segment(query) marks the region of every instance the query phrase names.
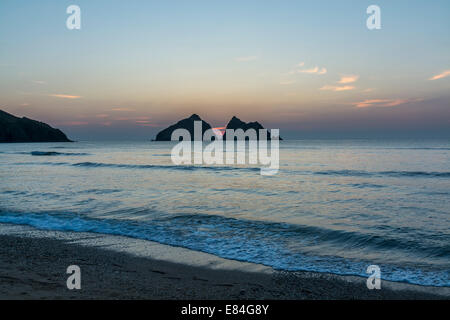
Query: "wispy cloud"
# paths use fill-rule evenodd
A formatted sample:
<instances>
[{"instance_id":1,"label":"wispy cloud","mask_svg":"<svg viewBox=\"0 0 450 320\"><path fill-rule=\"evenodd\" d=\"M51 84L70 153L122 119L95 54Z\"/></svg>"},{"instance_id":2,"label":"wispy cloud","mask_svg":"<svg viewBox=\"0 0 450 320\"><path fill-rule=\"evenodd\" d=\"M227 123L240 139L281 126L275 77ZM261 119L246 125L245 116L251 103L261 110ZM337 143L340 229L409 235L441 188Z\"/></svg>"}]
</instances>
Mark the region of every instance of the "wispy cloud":
<instances>
[{"instance_id":1,"label":"wispy cloud","mask_svg":"<svg viewBox=\"0 0 450 320\"><path fill-rule=\"evenodd\" d=\"M235 61L240 62L246 62L253 61L258 59L258 56L242 56L244 57L239 57L235 58Z\"/></svg>"},{"instance_id":2,"label":"wispy cloud","mask_svg":"<svg viewBox=\"0 0 450 320\"><path fill-rule=\"evenodd\" d=\"M160 126L154 123L152 123L149 121L136 121L136 124L140 126L151 127L158 127Z\"/></svg>"},{"instance_id":3,"label":"wispy cloud","mask_svg":"<svg viewBox=\"0 0 450 320\"><path fill-rule=\"evenodd\" d=\"M42 80L32 80L32 82L36 84L43 85L47 84L47 82Z\"/></svg>"},{"instance_id":4,"label":"wispy cloud","mask_svg":"<svg viewBox=\"0 0 450 320\"><path fill-rule=\"evenodd\" d=\"M135 111L135 109L124 107L114 107L110 110L112 111L127 112Z\"/></svg>"},{"instance_id":5,"label":"wispy cloud","mask_svg":"<svg viewBox=\"0 0 450 320\"><path fill-rule=\"evenodd\" d=\"M81 126L88 125L88 122L80 121L70 121L66 122L62 122L57 125L70 126Z\"/></svg>"},{"instance_id":6,"label":"wispy cloud","mask_svg":"<svg viewBox=\"0 0 450 320\"><path fill-rule=\"evenodd\" d=\"M82 97L80 96L74 95L58 94L51 94L48 96L55 97L65 99L78 99Z\"/></svg>"},{"instance_id":7,"label":"wispy cloud","mask_svg":"<svg viewBox=\"0 0 450 320\"><path fill-rule=\"evenodd\" d=\"M355 89L356 88L352 85L348 85L355 82L359 79L359 75L343 75L337 83L341 85L326 85L320 88L320 90L325 90L338 92L343 91L347 91Z\"/></svg>"},{"instance_id":8,"label":"wispy cloud","mask_svg":"<svg viewBox=\"0 0 450 320\"><path fill-rule=\"evenodd\" d=\"M148 120L138 120L134 122L137 122L135 123L142 124L147 124L152 123Z\"/></svg>"},{"instance_id":9,"label":"wispy cloud","mask_svg":"<svg viewBox=\"0 0 450 320\"><path fill-rule=\"evenodd\" d=\"M449 75L450 77L450 70L446 70L442 72L441 73L434 76L428 79L429 80L436 80L448 77Z\"/></svg>"},{"instance_id":10,"label":"wispy cloud","mask_svg":"<svg viewBox=\"0 0 450 320\"><path fill-rule=\"evenodd\" d=\"M326 85L322 87L321 86L320 90L325 90L338 92L341 91L347 91L355 89L355 87L353 86L348 86L350 85L344 86L340 86Z\"/></svg>"},{"instance_id":11,"label":"wispy cloud","mask_svg":"<svg viewBox=\"0 0 450 320\"><path fill-rule=\"evenodd\" d=\"M359 79L359 76L357 75L343 75L338 82L340 84L347 84L355 82Z\"/></svg>"},{"instance_id":12,"label":"wispy cloud","mask_svg":"<svg viewBox=\"0 0 450 320\"><path fill-rule=\"evenodd\" d=\"M377 107L392 107L404 104L411 102L421 101L424 99L367 99L362 101L353 103L351 104L358 108Z\"/></svg>"},{"instance_id":13,"label":"wispy cloud","mask_svg":"<svg viewBox=\"0 0 450 320\"><path fill-rule=\"evenodd\" d=\"M327 73L327 69L323 67L321 68L320 68L316 66L316 67L308 69L297 70L296 72L299 73L313 74L322 75Z\"/></svg>"},{"instance_id":14,"label":"wispy cloud","mask_svg":"<svg viewBox=\"0 0 450 320\"><path fill-rule=\"evenodd\" d=\"M301 62L294 66L294 69L286 73L287 74L289 75L302 73L307 74L312 74L323 75L327 73L327 69L324 67L319 67L317 66L305 69L300 69L302 68L306 65L305 64L304 62Z\"/></svg>"},{"instance_id":15,"label":"wispy cloud","mask_svg":"<svg viewBox=\"0 0 450 320\"><path fill-rule=\"evenodd\" d=\"M121 117L115 118L112 120L117 121L132 121L138 123L144 123L149 122L150 118L145 116L139 116L135 117L131 116L133 117Z\"/></svg>"}]
</instances>

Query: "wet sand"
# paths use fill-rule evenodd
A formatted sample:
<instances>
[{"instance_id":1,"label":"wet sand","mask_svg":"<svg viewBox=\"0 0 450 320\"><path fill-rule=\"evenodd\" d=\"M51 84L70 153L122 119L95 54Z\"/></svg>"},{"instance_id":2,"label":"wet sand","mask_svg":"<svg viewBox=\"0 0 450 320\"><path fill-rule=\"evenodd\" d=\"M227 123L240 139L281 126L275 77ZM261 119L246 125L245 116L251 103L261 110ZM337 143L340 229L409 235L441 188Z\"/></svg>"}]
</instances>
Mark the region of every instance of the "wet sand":
<instances>
[{"instance_id":1,"label":"wet sand","mask_svg":"<svg viewBox=\"0 0 450 320\"><path fill-rule=\"evenodd\" d=\"M436 288L394 283L382 281L382 290L367 290L365 277L347 277L307 272L280 272L265 266L224 259L208 254L137 239L90 233L81 233L37 230L29 227L0 224L0 299L284 299L450 299L450 288ZM66 284L67 277L66 270L69 265L78 265L81 269L81 290L68 290Z\"/></svg>"}]
</instances>

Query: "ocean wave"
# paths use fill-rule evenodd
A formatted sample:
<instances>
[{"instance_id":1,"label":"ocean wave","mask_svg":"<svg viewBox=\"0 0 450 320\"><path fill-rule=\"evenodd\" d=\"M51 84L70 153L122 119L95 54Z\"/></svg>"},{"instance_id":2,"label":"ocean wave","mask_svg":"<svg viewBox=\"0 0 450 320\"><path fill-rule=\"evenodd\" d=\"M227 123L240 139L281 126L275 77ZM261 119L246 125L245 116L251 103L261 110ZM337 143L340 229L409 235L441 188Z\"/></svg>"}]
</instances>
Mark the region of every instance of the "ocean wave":
<instances>
[{"instance_id":1,"label":"ocean wave","mask_svg":"<svg viewBox=\"0 0 450 320\"><path fill-rule=\"evenodd\" d=\"M62 162L24 162L16 163L16 165L38 165L69 166L91 168L112 168L135 169L153 169L172 170L193 171L197 170L218 171L235 171L233 170L252 172L260 172L261 168L255 167L221 166L187 165L168 165L146 164L105 163L101 162L90 162L89 161L76 163ZM450 178L450 172L406 171L370 171L345 169L343 170L306 171L304 170L285 170L286 174L314 175L333 176L364 177L397 177ZM60 155L89 155L85 153L69 153L47 152L35 151L31 153L37 156ZM355 184L354 187L364 188L365 187L382 187L381 185L371 184Z\"/></svg>"},{"instance_id":2,"label":"ocean wave","mask_svg":"<svg viewBox=\"0 0 450 320\"><path fill-rule=\"evenodd\" d=\"M383 171L385 172L380 172L381 175L385 175L399 177L450 177L450 172L435 172L415 171Z\"/></svg>"},{"instance_id":3,"label":"ocean wave","mask_svg":"<svg viewBox=\"0 0 450 320\"><path fill-rule=\"evenodd\" d=\"M116 164L108 163L86 162L72 164L72 166L81 167L108 167L119 168L142 169L166 169L173 170L171 169L180 170L184 170L188 171L199 170L224 171L240 170L247 171L260 171L260 168L244 167L238 167L214 166L200 166L190 165L192 166L184 165L162 165L140 164Z\"/></svg>"},{"instance_id":4,"label":"ocean wave","mask_svg":"<svg viewBox=\"0 0 450 320\"><path fill-rule=\"evenodd\" d=\"M450 259L450 244L445 246L423 246L420 240L412 238L395 237L396 234L413 234L417 235L420 231L407 228L391 228L385 225L384 236L374 234L365 234L360 232L326 228L316 226L302 225L283 223L260 221L243 220L213 215L206 215L197 214L193 215L183 215L166 218L171 223L176 222L182 225L205 225L230 229L239 230L251 233L256 230L255 238L264 233L264 238L274 238L275 241L281 234L284 239L289 238L310 239L314 242L325 243L338 244L344 248L354 249L359 248L381 250L400 250L409 251L413 248L428 257L435 255L440 256L448 256Z\"/></svg>"},{"instance_id":5,"label":"ocean wave","mask_svg":"<svg viewBox=\"0 0 450 320\"><path fill-rule=\"evenodd\" d=\"M385 237L373 234L363 234L353 231L333 230L321 227L257 221L241 220L213 215L182 215L158 218L146 222L141 221L88 218L76 213L64 213L46 212L32 213L12 212L0 209L0 222L27 225L41 229L66 231L89 232L127 236L214 254L220 257L263 264L280 270L328 272L337 274L366 276L365 267L376 262L375 253L383 252L393 256L404 250L407 255L417 255L419 261L434 259L447 261L450 254L450 245L423 247L419 241L413 239L405 240L392 237L393 232L385 232ZM422 269L413 263L397 265L387 263L385 257L381 255L383 279L432 286L450 286L448 268L440 269ZM330 245L341 249L333 251L344 253L358 248L366 250L371 257L371 261L349 259L344 256L331 255L324 251ZM320 254L310 249L321 245Z\"/></svg>"},{"instance_id":6,"label":"ocean wave","mask_svg":"<svg viewBox=\"0 0 450 320\"><path fill-rule=\"evenodd\" d=\"M394 147L392 148L383 148L386 149L403 150L450 150L450 148L446 147Z\"/></svg>"},{"instance_id":7,"label":"ocean wave","mask_svg":"<svg viewBox=\"0 0 450 320\"><path fill-rule=\"evenodd\" d=\"M328 170L324 171L316 171L312 174L321 175L344 176L368 177L377 176L400 177L430 177L445 178L450 177L450 172L437 172L415 171L384 171L374 172L354 170Z\"/></svg>"},{"instance_id":8,"label":"ocean wave","mask_svg":"<svg viewBox=\"0 0 450 320\"><path fill-rule=\"evenodd\" d=\"M100 188L96 189L90 189L79 192L79 193L88 194L106 194L122 192L124 190L118 189L103 189Z\"/></svg>"},{"instance_id":9,"label":"ocean wave","mask_svg":"<svg viewBox=\"0 0 450 320\"><path fill-rule=\"evenodd\" d=\"M67 152L45 151L37 151L25 152L21 151L23 152L0 152L0 153L11 154L22 155L41 156L81 156L90 155L89 153L85 153Z\"/></svg>"},{"instance_id":10,"label":"ocean wave","mask_svg":"<svg viewBox=\"0 0 450 320\"><path fill-rule=\"evenodd\" d=\"M79 156L90 155L87 153L72 153L64 152L66 153L51 151L31 151L29 154L33 156L60 156L64 155L69 156ZM29 153L26 153L23 154L27 154Z\"/></svg>"},{"instance_id":11,"label":"ocean wave","mask_svg":"<svg viewBox=\"0 0 450 320\"><path fill-rule=\"evenodd\" d=\"M135 169L153 169L172 170L193 171L197 170L216 171L233 171L235 170L253 172L259 172L261 168L252 167L220 166L211 166L189 165L165 165L143 164L102 163L100 162L80 162L76 163L64 162L20 162L15 165L40 165L63 166L68 166L90 168L112 168Z\"/></svg>"},{"instance_id":12,"label":"ocean wave","mask_svg":"<svg viewBox=\"0 0 450 320\"><path fill-rule=\"evenodd\" d=\"M352 183L347 185L353 187L360 189L369 188L374 188L378 189L379 188L383 188L387 186L377 184L369 183Z\"/></svg>"}]
</instances>

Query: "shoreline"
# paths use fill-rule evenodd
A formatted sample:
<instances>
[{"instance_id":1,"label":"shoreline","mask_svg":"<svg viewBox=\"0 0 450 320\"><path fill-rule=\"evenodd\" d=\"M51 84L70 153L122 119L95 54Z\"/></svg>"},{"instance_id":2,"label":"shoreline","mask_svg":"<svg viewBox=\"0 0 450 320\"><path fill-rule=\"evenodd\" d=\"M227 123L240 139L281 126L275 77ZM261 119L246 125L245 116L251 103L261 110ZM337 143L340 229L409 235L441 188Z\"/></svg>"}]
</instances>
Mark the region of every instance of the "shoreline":
<instances>
[{"instance_id":1,"label":"shoreline","mask_svg":"<svg viewBox=\"0 0 450 320\"><path fill-rule=\"evenodd\" d=\"M211 254L165 245L150 241L119 236L82 232L70 232L41 230L26 226L7 224L0 224L0 299L187 299L259 299L291 300L316 299L450 299L450 287L430 287L382 280L381 290L368 290L366 286L366 278L355 276L343 276L310 272L292 272L278 271L263 265L220 258ZM81 290L68 290L66 286L67 277L66 270L69 265L78 265L81 269Z\"/></svg>"}]
</instances>

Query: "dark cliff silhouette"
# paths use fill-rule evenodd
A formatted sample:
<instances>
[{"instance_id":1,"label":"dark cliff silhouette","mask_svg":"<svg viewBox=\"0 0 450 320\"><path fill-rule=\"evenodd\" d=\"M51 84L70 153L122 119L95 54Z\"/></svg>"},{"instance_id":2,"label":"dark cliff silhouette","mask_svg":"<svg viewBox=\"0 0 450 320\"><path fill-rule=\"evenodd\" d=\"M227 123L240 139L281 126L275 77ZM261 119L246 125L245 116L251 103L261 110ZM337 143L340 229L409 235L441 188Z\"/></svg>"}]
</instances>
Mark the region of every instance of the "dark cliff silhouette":
<instances>
[{"instance_id":1,"label":"dark cliff silhouette","mask_svg":"<svg viewBox=\"0 0 450 320\"><path fill-rule=\"evenodd\" d=\"M71 142L61 130L53 128L47 124L34 120L25 117L21 118L16 117L4 111L0 110L0 142Z\"/></svg>"},{"instance_id":2,"label":"dark cliff silhouette","mask_svg":"<svg viewBox=\"0 0 450 320\"><path fill-rule=\"evenodd\" d=\"M197 114L194 114L188 118L181 120L175 124L170 126L167 128L159 132L156 137L155 141L171 141L171 137L173 132L177 129L185 129L189 131L191 136L191 140L194 140L194 121L202 121L202 138L205 131L211 128L210 124L202 120Z\"/></svg>"},{"instance_id":3,"label":"dark cliff silhouette","mask_svg":"<svg viewBox=\"0 0 450 320\"><path fill-rule=\"evenodd\" d=\"M185 129L189 131L191 136L191 140L195 139L194 138L194 121L202 121L202 137L206 130L211 129L211 125L202 120L197 114L193 114L191 117L181 120L175 124L170 126L163 130L158 133L154 141L171 141L171 137L173 132L177 129ZM256 139L260 139L259 130L265 128L258 122L252 122L246 123L242 121L237 117L233 116L226 127L226 129L231 129L236 130L241 129L245 132L249 129L254 129L256 133ZM271 135L269 130L267 130L267 140L271 140ZM226 138L226 133L222 137L224 141ZM280 136L278 140L283 140ZM249 140L248 136L244 139ZM236 136L234 140L237 140Z\"/></svg>"},{"instance_id":4,"label":"dark cliff silhouette","mask_svg":"<svg viewBox=\"0 0 450 320\"><path fill-rule=\"evenodd\" d=\"M258 141L260 139L259 130L264 128L259 122L255 121L256 122L251 122L245 123L235 116L233 116L231 120L229 122L226 127L226 129L232 129L234 130L241 129L245 132L249 129L254 129L256 132L257 137ZM271 140L271 135L269 130L267 130L267 140ZM223 136L224 141L226 138L226 132ZM246 137L246 141L250 138ZM282 140L281 136L278 140Z\"/></svg>"}]
</instances>

